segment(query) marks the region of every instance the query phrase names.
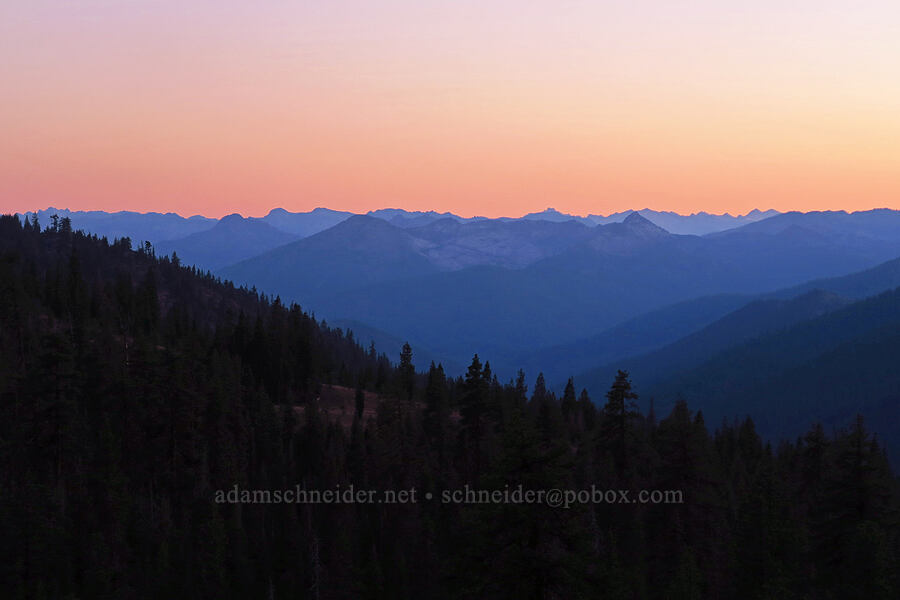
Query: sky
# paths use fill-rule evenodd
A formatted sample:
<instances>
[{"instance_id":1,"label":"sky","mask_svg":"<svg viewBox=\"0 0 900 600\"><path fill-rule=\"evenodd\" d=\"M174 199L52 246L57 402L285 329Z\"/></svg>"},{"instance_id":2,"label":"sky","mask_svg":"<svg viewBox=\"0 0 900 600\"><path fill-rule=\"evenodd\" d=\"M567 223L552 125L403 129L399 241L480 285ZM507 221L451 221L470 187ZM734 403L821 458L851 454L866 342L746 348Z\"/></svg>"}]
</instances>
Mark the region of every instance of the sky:
<instances>
[{"instance_id":1,"label":"sky","mask_svg":"<svg viewBox=\"0 0 900 600\"><path fill-rule=\"evenodd\" d=\"M900 2L816 0L515 1L499 0L265 0L13 0L0 2L0 213L45 208L157 211L186 214L262 216L275 206L298 212L320 206L360 212L382 207L446 211L463 215L516 216L551 206L573 214L605 214L630 208L743 213L754 208L788 210L859 210L900 206Z\"/></svg>"}]
</instances>

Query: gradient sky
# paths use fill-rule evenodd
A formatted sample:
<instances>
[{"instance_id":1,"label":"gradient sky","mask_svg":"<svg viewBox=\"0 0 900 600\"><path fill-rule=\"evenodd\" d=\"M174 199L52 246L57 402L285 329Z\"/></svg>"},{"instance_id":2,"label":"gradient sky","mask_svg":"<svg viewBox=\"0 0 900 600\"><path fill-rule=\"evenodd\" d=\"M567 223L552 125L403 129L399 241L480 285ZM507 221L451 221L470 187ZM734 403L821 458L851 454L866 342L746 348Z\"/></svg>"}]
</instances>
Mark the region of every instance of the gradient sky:
<instances>
[{"instance_id":1,"label":"gradient sky","mask_svg":"<svg viewBox=\"0 0 900 600\"><path fill-rule=\"evenodd\" d=\"M629 208L738 213L757 207L786 210L900 208L900 2L813 0L652 1L288 0L6 0L0 3L0 212L45 208L162 211L219 216L233 212L258 216L277 206L297 211L321 206L358 211L387 206L493 216L514 216L551 206L574 214L607 213Z\"/></svg>"}]
</instances>

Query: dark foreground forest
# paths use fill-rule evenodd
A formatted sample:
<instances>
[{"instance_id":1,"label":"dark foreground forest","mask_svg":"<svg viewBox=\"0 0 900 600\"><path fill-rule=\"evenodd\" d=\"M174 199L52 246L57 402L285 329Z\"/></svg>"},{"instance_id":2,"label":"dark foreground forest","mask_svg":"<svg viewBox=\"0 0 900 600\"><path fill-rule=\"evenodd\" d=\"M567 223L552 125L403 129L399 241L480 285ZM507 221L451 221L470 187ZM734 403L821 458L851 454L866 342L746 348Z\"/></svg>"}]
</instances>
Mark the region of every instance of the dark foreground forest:
<instances>
[{"instance_id":1,"label":"dark foreground forest","mask_svg":"<svg viewBox=\"0 0 900 600\"><path fill-rule=\"evenodd\" d=\"M65 219L42 225L0 216L0 581L7 598L684 598L896 598L900 593L900 490L881 446L860 419L833 433L813 424L800 439L767 443L748 420L709 424L682 402L668 415L637 413L627 374L619 373L605 398L589 398L570 383L561 399L546 390L542 380L499 382L476 355L464 379L446 378L440 366L417 365L407 349L399 366L291 305L224 283L143 246L134 251L130 240L108 241L73 231ZM467 487L480 490L624 490L633 501L640 491L680 491L680 501L655 503L443 502L443 493ZM416 500L403 503L222 503L222 490L348 490L416 490ZM343 395L350 397L350 412L325 399Z\"/></svg>"}]
</instances>

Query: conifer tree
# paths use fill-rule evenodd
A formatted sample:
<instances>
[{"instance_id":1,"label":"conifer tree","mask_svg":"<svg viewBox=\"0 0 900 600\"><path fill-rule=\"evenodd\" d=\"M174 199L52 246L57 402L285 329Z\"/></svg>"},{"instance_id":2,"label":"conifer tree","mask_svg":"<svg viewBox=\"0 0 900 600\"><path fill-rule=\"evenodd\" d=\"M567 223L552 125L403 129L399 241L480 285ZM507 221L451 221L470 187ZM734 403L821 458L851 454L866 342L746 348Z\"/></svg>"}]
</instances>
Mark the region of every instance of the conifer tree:
<instances>
[{"instance_id":1,"label":"conifer tree","mask_svg":"<svg viewBox=\"0 0 900 600\"><path fill-rule=\"evenodd\" d=\"M415 383L415 368L412 362L412 349L407 341L402 347L400 356L399 369L400 391L402 399L408 402L412 401Z\"/></svg>"},{"instance_id":2,"label":"conifer tree","mask_svg":"<svg viewBox=\"0 0 900 600\"><path fill-rule=\"evenodd\" d=\"M635 401L638 396L632 390L631 382L626 371L619 370L613 383L606 396L607 400L600 414L600 446L611 454L619 477L622 476L627 466L629 439L632 435L633 422L637 414Z\"/></svg>"},{"instance_id":3,"label":"conifer tree","mask_svg":"<svg viewBox=\"0 0 900 600\"><path fill-rule=\"evenodd\" d=\"M561 409L563 414L566 419L570 419L573 417L577 404L577 403L573 378L570 377L567 382L561 402Z\"/></svg>"}]
</instances>

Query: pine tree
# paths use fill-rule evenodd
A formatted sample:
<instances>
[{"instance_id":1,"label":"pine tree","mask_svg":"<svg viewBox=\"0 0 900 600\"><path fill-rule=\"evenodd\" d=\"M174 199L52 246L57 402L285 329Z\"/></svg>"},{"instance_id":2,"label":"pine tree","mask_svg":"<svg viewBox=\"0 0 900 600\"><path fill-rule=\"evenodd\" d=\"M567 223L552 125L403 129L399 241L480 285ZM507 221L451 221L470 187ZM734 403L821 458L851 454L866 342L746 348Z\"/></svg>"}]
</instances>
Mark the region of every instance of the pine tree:
<instances>
[{"instance_id":1,"label":"pine tree","mask_svg":"<svg viewBox=\"0 0 900 600\"><path fill-rule=\"evenodd\" d=\"M549 395L547 390L544 376L542 372L540 372L536 379L531 399L531 403L536 406L539 405L548 399Z\"/></svg>"},{"instance_id":2,"label":"pine tree","mask_svg":"<svg viewBox=\"0 0 900 600\"><path fill-rule=\"evenodd\" d=\"M401 398L408 402L412 402L415 383L415 368L412 362L412 349L408 342L405 342L401 350L399 368L398 366Z\"/></svg>"},{"instance_id":3,"label":"pine tree","mask_svg":"<svg viewBox=\"0 0 900 600\"><path fill-rule=\"evenodd\" d=\"M487 385L485 381L482 365L476 353L465 375L460 403L460 411L464 451L469 468L469 472L473 481L477 479L481 471L482 455L482 443L485 431L485 424Z\"/></svg>"},{"instance_id":4,"label":"pine tree","mask_svg":"<svg viewBox=\"0 0 900 600\"><path fill-rule=\"evenodd\" d=\"M577 403L573 378L570 377L567 382L561 402L561 409L564 416L567 420L571 420L573 418L577 405Z\"/></svg>"},{"instance_id":5,"label":"pine tree","mask_svg":"<svg viewBox=\"0 0 900 600\"><path fill-rule=\"evenodd\" d=\"M589 395L587 389L582 389L582 390L579 396L578 405L581 417L582 427L585 431L592 431L596 424L598 417L598 413L597 409Z\"/></svg>"},{"instance_id":6,"label":"pine tree","mask_svg":"<svg viewBox=\"0 0 900 600\"><path fill-rule=\"evenodd\" d=\"M631 382L626 371L619 370L613 383L606 396L607 400L600 414L600 433L599 446L609 452L613 459L619 478L623 476L627 466L629 439L633 435L632 431L633 421L638 414L635 401L639 397L632 390Z\"/></svg>"}]
</instances>

